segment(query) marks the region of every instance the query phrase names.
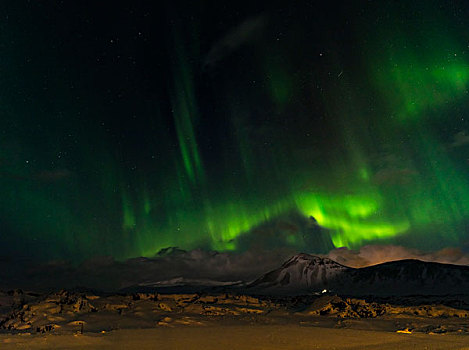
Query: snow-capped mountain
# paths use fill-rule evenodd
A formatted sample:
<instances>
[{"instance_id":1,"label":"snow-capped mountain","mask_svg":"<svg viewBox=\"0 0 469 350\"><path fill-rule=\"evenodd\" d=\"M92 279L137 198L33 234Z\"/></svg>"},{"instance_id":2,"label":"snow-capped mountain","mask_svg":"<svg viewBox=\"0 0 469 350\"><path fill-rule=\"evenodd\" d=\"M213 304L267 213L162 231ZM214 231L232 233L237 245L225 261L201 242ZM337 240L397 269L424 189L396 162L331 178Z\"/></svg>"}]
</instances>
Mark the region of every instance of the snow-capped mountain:
<instances>
[{"instance_id":1,"label":"snow-capped mountain","mask_svg":"<svg viewBox=\"0 0 469 350\"><path fill-rule=\"evenodd\" d=\"M285 292L307 291L329 289L337 283L348 271L353 269L342 265L328 258L323 258L302 253L294 256L287 261L279 268L265 274L253 282L249 284L249 288L260 291Z\"/></svg>"},{"instance_id":2,"label":"snow-capped mountain","mask_svg":"<svg viewBox=\"0 0 469 350\"><path fill-rule=\"evenodd\" d=\"M286 261L281 267L267 273L248 285L248 289L251 293L293 295L316 293L324 290L328 290L338 294L353 295L403 295L422 294L431 295L454 294L469 294L469 266L464 266L425 262L417 260L404 260L385 263L364 268L352 268L344 266L330 259L306 254L299 254Z\"/></svg>"}]
</instances>

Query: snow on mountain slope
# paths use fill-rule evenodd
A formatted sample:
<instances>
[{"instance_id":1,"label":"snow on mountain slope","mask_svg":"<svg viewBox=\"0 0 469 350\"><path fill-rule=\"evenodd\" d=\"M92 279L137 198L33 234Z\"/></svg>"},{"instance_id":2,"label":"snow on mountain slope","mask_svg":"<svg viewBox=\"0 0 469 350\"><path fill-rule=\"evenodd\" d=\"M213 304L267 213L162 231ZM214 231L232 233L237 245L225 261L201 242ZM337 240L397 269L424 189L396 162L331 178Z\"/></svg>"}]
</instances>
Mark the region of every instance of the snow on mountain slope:
<instances>
[{"instance_id":1,"label":"snow on mountain slope","mask_svg":"<svg viewBox=\"0 0 469 350\"><path fill-rule=\"evenodd\" d=\"M327 258L323 258L306 254L299 254L294 256L287 261L279 268L267 273L253 282L249 284L249 288L256 290L265 290L286 292L291 291L314 290L319 291L325 289L329 289L331 285L334 285L336 280L341 278L346 272L353 269L339 264Z\"/></svg>"},{"instance_id":2,"label":"snow on mountain slope","mask_svg":"<svg viewBox=\"0 0 469 350\"><path fill-rule=\"evenodd\" d=\"M153 282L143 282L138 284L138 286L147 287L164 287L187 286L203 286L207 287L222 286L232 286L239 285L243 283L242 281L221 281L206 279L193 279L181 277L177 277L169 280Z\"/></svg>"},{"instance_id":3,"label":"snow on mountain slope","mask_svg":"<svg viewBox=\"0 0 469 350\"><path fill-rule=\"evenodd\" d=\"M338 294L349 295L428 295L463 294L469 293L469 266L464 266L425 262L417 260L404 260L385 263L364 268L357 269L344 266L330 259L306 254L299 254L286 261L281 267L265 274L247 286L250 293L294 295L316 293L325 289Z\"/></svg>"}]
</instances>

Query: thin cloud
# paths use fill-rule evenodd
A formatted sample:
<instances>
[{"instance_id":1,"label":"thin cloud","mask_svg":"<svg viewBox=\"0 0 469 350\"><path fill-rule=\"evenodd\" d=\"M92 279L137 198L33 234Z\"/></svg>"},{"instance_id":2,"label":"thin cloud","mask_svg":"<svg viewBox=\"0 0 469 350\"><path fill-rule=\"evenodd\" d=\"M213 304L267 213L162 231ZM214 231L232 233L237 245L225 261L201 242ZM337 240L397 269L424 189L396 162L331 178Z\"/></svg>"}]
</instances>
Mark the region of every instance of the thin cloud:
<instances>
[{"instance_id":1,"label":"thin cloud","mask_svg":"<svg viewBox=\"0 0 469 350\"><path fill-rule=\"evenodd\" d=\"M432 262L461 265L469 265L469 255L459 248L447 248L433 252L423 252L416 249L407 248L402 246L388 245L370 245L362 247L358 250L352 250L345 248L334 249L327 254L327 257L344 265L357 268L369 266L387 262L408 259L415 259L423 261Z\"/></svg>"},{"instance_id":2,"label":"thin cloud","mask_svg":"<svg viewBox=\"0 0 469 350\"><path fill-rule=\"evenodd\" d=\"M450 146L454 148L455 148L469 144L469 135L467 135L466 131L460 131L454 135L454 140L451 144Z\"/></svg>"}]
</instances>

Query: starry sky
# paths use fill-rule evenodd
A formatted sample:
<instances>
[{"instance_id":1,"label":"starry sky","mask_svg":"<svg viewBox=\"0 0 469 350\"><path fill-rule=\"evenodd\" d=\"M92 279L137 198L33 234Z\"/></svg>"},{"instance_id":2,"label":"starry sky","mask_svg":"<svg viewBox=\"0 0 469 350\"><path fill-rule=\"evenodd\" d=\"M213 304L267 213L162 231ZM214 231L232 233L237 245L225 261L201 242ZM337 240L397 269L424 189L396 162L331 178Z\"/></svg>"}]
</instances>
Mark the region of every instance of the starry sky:
<instances>
[{"instance_id":1,"label":"starry sky","mask_svg":"<svg viewBox=\"0 0 469 350\"><path fill-rule=\"evenodd\" d=\"M1 1L0 9L0 256L26 256L41 260L64 259L80 261L93 256L108 255L118 259L153 255L164 247L197 248L225 251L287 247L308 252L322 252L341 247L356 249L368 244L395 244L427 250L468 246L469 234L469 4L465 1L352 1L245 2L177 1Z\"/></svg>"}]
</instances>

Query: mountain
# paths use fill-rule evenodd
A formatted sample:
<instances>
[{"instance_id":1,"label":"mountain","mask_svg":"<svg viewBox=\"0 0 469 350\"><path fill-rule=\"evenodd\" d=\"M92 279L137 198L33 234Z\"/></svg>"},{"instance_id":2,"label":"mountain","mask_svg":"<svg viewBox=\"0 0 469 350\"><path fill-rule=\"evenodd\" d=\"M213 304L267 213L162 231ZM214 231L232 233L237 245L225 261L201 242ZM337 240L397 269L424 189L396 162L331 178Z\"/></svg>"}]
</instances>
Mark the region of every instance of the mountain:
<instances>
[{"instance_id":1,"label":"mountain","mask_svg":"<svg viewBox=\"0 0 469 350\"><path fill-rule=\"evenodd\" d=\"M240 287L245 284L241 281L223 281L207 279L194 279L181 277L177 277L169 280L158 281L154 282L144 282L121 289L120 292L125 293L143 293L182 294L200 293L201 292L210 291L215 292L227 289Z\"/></svg>"},{"instance_id":2,"label":"mountain","mask_svg":"<svg viewBox=\"0 0 469 350\"><path fill-rule=\"evenodd\" d=\"M317 293L325 290L344 295L418 295L466 294L469 290L469 266L464 266L427 262L416 260L404 260L385 263L364 268L352 268L344 266L330 259L306 254L298 254L288 260L279 268L265 274L248 285L247 292L254 294L295 295Z\"/></svg>"},{"instance_id":3,"label":"mountain","mask_svg":"<svg viewBox=\"0 0 469 350\"><path fill-rule=\"evenodd\" d=\"M423 294L428 295L463 294L469 294L469 266L446 264L410 259L385 263L355 270L349 273L351 280L349 286L341 286L344 291L350 294L401 295Z\"/></svg>"},{"instance_id":4,"label":"mountain","mask_svg":"<svg viewBox=\"0 0 469 350\"><path fill-rule=\"evenodd\" d=\"M294 256L287 261L279 268L267 273L256 280L248 286L254 290L258 290L279 292L300 291L321 291L335 285L340 280L350 271L355 269L344 266L328 258L323 258L302 253Z\"/></svg>"}]
</instances>

